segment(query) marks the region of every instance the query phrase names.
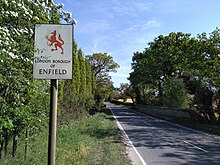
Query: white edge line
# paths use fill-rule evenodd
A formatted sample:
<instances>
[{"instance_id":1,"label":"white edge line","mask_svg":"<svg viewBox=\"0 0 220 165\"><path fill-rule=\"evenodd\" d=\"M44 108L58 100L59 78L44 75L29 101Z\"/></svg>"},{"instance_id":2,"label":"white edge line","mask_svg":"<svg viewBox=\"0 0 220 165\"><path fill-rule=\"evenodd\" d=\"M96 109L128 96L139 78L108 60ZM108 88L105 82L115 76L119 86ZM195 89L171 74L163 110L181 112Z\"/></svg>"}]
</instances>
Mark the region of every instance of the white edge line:
<instances>
[{"instance_id":1,"label":"white edge line","mask_svg":"<svg viewBox=\"0 0 220 165\"><path fill-rule=\"evenodd\" d=\"M124 135L125 135L129 142L132 147L139 158L143 165L147 165L147 164L137 150L134 146L133 144L126 133L123 128L114 114L111 108L109 108L112 113L113 116L116 121L116 123L118 127L120 130L121 131L122 131Z\"/></svg>"},{"instance_id":2,"label":"white edge line","mask_svg":"<svg viewBox=\"0 0 220 165\"><path fill-rule=\"evenodd\" d=\"M189 145L193 146L194 148L198 148L197 149L207 153L208 151L201 148L187 141L183 140L183 142L188 144Z\"/></svg>"}]
</instances>

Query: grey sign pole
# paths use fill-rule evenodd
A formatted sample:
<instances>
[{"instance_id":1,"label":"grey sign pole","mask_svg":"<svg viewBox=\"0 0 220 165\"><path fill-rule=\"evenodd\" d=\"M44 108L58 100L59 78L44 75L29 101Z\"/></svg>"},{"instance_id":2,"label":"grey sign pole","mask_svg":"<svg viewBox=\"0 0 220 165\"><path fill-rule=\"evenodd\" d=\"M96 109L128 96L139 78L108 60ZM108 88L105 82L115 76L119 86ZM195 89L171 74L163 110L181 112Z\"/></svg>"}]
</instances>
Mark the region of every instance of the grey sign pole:
<instances>
[{"instance_id":1,"label":"grey sign pole","mask_svg":"<svg viewBox=\"0 0 220 165\"><path fill-rule=\"evenodd\" d=\"M49 134L48 151L48 165L55 165L55 161L56 145L56 138L57 120L57 103L58 85L58 80L56 79L51 79L51 88L50 105L50 113L49 130Z\"/></svg>"}]
</instances>

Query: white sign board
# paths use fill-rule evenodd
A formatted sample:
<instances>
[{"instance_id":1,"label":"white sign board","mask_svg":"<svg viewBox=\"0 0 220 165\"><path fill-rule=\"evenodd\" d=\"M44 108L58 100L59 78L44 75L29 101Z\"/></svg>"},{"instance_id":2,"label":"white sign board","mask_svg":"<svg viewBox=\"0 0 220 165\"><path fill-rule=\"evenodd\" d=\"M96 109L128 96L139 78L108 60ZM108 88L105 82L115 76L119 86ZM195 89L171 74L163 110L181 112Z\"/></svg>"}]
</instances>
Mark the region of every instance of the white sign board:
<instances>
[{"instance_id":1,"label":"white sign board","mask_svg":"<svg viewBox=\"0 0 220 165\"><path fill-rule=\"evenodd\" d=\"M49 24L37 24L35 27L35 47L36 51L34 55L33 70L33 77L36 79L72 79L72 35L73 37L72 25Z\"/></svg>"}]
</instances>

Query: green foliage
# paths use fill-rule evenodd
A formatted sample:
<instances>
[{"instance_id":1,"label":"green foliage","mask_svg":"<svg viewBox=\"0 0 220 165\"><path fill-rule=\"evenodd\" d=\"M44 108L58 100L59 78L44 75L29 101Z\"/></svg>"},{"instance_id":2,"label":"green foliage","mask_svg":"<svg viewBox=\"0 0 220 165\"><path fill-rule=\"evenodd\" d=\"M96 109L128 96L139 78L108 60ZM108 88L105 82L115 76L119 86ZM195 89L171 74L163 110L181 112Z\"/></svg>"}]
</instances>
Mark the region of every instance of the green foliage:
<instances>
[{"instance_id":1,"label":"green foliage","mask_svg":"<svg viewBox=\"0 0 220 165\"><path fill-rule=\"evenodd\" d=\"M85 105L87 110L88 108L88 110L92 107L94 106L94 98L93 91L94 93L93 80L93 73L92 73L90 64L88 60L85 60L86 72L86 82L85 97Z\"/></svg>"},{"instance_id":2,"label":"green foliage","mask_svg":"<svg viewBox=\"0 0 220 165\"><path fill-rule=\"evenodd\" d=\"M118 94L115 96L118 96L114 98L117 99L123 99L124 101L125 103L127 99L130 98L131 98L134 103L135 93L132 85L130 85L127 83L121 83L119 88L117 90Z\"/></svg>"},{"instance_id":3,"label":"green foliage","mask_svg":"<svg viewBox=\"0 0 220 165\"><path fill-rule=\"evenodd\" d=\"M169 79L164 82L164 87L163 85L164 93L163 98L164 104L165 106L173 108L182 108L184 109L189 108L191 101L190 103L190 99L189 95L186 90L183 82L182 79L180 79L174 78L176 79Z\"/></svg>"},{"instance_id":4,"label":"green foliage","mask_svg":"<svg viewBox=\"0 0 220 165\"><path fill-rule=\"evenodd\" d=\"M14 128L18 129L21 131L27 127L39 127L40 122L35 122L40 119L43 120L46 118L45 111L47 104L44 103L47 96L47 87L45 83L37 82L32 80L32 62L34 50L34 25L42 21L47 22L49 21L47 11L44 6L44 2L20 1L14 1L3 0L0 4L1 9L0 22L1 20L0 35L0 54L1 58L0 65L0 96L1 100L0 113L4 124L0 126L4 131L12 130Z\"/></svg>"},{"instance_id":5,"label":"green foliage","mask_svg":"<svg viewBox=\"0 0 220 165\"><path fill-rule=\"evenodd\" d=\"M1 142L0 151L0 158L2 158L5 149L7 149L7 141L17 130L19 134L24 133L25 129L29 129L31 134L32 134L45 127L48 120L49 104L49 85L47 81L37 80L32 80L32 64L34 49L34 28L35 24L46 23L60 23L60 17L62 13L62 18L68 18L69 22L71 20L66 12L60 11L62 5L57 4L52 1L48 2L47 0L35 1L13 0L1 0L0 5L0 20L1 24L0 31L0 86L0 144ZM62 100L62 82L59 94L59 101ZM6 134L9 136L2 136Z\"/></svg>"},{"instance_id":6,"label":"green foliage","mask_svg":"<svg viewBox=\"0 0 220 165\"><path fill-rule=\"evenodd\" d=\"M0 3L0 22L1 20L0 34L0 88L0 160L4 155L4 149L6 153L7 146L7 142L13 135L21 134L27 130L29 131L31 135L35 134L48 125L49 99L49 82L44 80L32 80L32 63L34 51L34 28L35 24L46 23L52 23L59 24L62 19L71 24L75 22L71 17L71 13L61 10L63 6L52 1L44 0L38 1L16 0L2 0ZM77 45L74 41L73 45L74 49L73 58L73 80L59 80L58 103L58 112L60 117L64 114L77 114L77 117L85 115L81 110L85 108L89 109L94 104L93 89L93 77L90 66L86 66L82 51L77 49ZM14 148L14 153L16 153Z\"/></svg>"},{"instance_id":7,"label":"green foliage","mask_svg":"<svg viewBox=\"0 0 220 165\"><path fill-rule=\"evenodd\" d=\"M97 80L98 76L103 75L103 76L107 73L112 72L116 72L116 69L119 68L119 65L115 62L113 60L112 56L111 56L106 53L95 53L92 55L88 55L87 58L90 62L91 66L91 68L96 77Z\"/></svg>"},{"instance_id":8,"label":"green foliage","mask_svg":"<svg viewBox=\"0 0 220 165\"><path fill-rule=\"evenodd\" d=\"M92 116L86 117L81 120L77 122L73 122L67 125L63 125L58 129L57 136L56 160L56 164L74 164L97 164L110 165L108 164L117 165L122 165L130 164L130 160L128 158L125 153L125 148L121 141L116 123L112 118L111 114L109 110L105 110L105 112ZM16 158L12 158L0 160L0 165L8 165L21 164L25 165L36 164L47 164L47 149L48 131L44 129L41 134L35 136L30 139L29 153L27 158L25 160L23 156L23 151L25 140L22 141L19 146L18 153Z\"/></svg>"},{"instance_id":9,"label":"green foliage","mask_svg":"<svg viewBox=\"0 0 220 165\"><path fill-rule=\"evenodd\" d=\"M92 78L93 84L93 90L95 91L94 95L95 95L96 104L96 108L97 110L101 110L104 100L108 99L110 95L113 91L114 89L112 83L110 75L109 77L109 72L116 72L116 69L120 66L113 60L112 56L111 56L106 53L93 53L95 54L86 56L86 59L90 62L91 68L93 75L93 80Z\"/></svg>"},{"instance_id":10,"label":"green foliage","mask_svg":"<svg viewBox=\"0 0 220 165\"><path fill-rule=\"evenodd\" d=\"M166 36L161 35L155 38L143 52L138 52L134 53L132 65L133 71L130 75L129 79L136 93L137 102L141 103L145 102L146 94L149 91L155 91L153 94L158 98L157 103L162 105L181 108L186 108L190 102L188 96L190 94L197 100L196 90L197 92L203 83L203 89L209 89L209 91L218 93L220 87L218 70L219 72L220 67L219 63L220 59L219 55L220 53L219 45L220 41L220 31L218 28L208 35L205 33L199 34L196 38L190 37L190 34L186 34L179 32L174 34L173 32ZM203 98L200 107L196 103L195 105L202 108L198 111L208 111L207 113L210 119L214 119L213 108L205 108L206 103ZM151 89L146 90L146 87L150 87ZM210 100L209 106L211 106L211 102Z\"/></svg>"},{"instance_id":11,"label":"green foliage","mask_svg":"<svg viewBox=\"0 0 220 165\"><path fill-rule=\"evenodd\" d=\"M76 43L74 41L73 48L74 46L73 61L73 77L72 81L73 85L73 97L71 99L72 103L77 104L79 100L77 96L79 96L80 92L80 88L81 84L80 79L80 66L78 52L78 48Z\"/></svg>"},{"instance_id":12,"label":"green foliage","mask_svg":"<svg viewBox=\"0 0 220 165\"><path fill-rule=\"evenodd\" d=\"M78 55L79 60L80 72L80 88L79 90L81 98L80 97L80 102L83 104L85 104L86 88L86 68L85 61L82 50L80 49L79 48Z\"/></svg>"},{"instance_id":13,"label":"green foliage","mask_svg":"<svg viewBox=\"0 0 220 165\"><path fill-rule=\"evenodd\" d=\"M64 85L63 88L63 98L61 101L61 120L63 121L67 121L79 119L88 114L89 109L91 109L94 105L94 98L93 75L91 69L90 63L84 58L83 53L81 49L78 49L77 43L74 40L73 45L74 49L73 54L73 79L71 80L66 80Z\"/></svg>"},{"instance_id":14,"label":"green foliage","mask_svg":"<svg viewBox=\"0 0 220 165\"><path fill-rule=\"evenodd\" d=\"M58 109L57 108L58 116L62 115L61 114L61 109L64 97L64 89L66 81L64 80L59 80L58 84L59 82L58 87L58 105L57 107Z\"/></svg>"}]
</instances>

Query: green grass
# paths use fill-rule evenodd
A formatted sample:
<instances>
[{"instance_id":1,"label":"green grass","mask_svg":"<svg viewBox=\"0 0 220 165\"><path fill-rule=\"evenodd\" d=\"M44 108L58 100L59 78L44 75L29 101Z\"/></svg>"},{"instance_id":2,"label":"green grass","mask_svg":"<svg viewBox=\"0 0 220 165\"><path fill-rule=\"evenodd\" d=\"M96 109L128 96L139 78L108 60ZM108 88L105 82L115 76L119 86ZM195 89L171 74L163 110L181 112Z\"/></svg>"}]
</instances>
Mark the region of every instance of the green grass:
<instances>
[{"instance_id":1,"label":"green grass","mask_svg":"<svg viewBox=\"0 0 220 165\"><path fill-rule=\"evenodd\" d=\"M57 137L56 162L57 165L118 165L126 165L131 164L130 161L125 153L125 146L122 144L118 128L113 118L110 114L109 110L106 109L101 113L96 114L96 115L83 118L82 120L77 122L71 123L67 125L63 125L58 128ZM39 135L32 138L30 142L29 153L28 157L24 161L23 145L21 145L25 142L19 142L19 150L17 156L14 158L8 158L0 161L0 165L12 165L16 164L29 165L37 164L35 165L43 165L47 164L47 130Z\"/></svg>"}]
</instances>

